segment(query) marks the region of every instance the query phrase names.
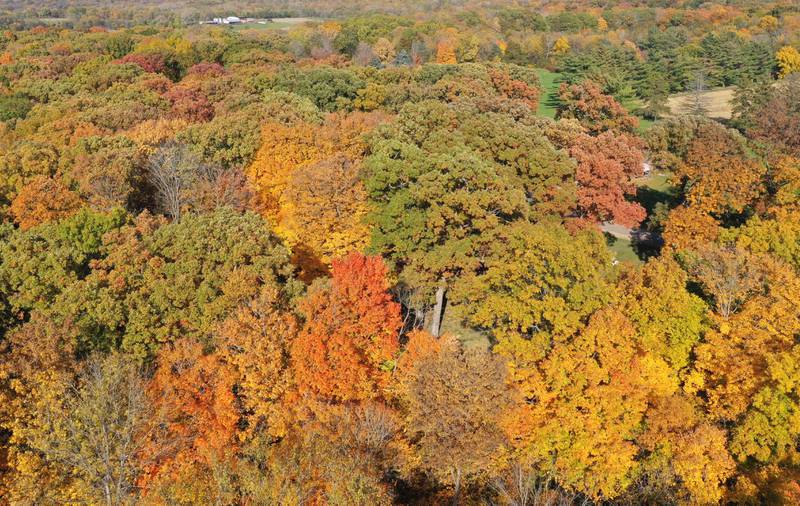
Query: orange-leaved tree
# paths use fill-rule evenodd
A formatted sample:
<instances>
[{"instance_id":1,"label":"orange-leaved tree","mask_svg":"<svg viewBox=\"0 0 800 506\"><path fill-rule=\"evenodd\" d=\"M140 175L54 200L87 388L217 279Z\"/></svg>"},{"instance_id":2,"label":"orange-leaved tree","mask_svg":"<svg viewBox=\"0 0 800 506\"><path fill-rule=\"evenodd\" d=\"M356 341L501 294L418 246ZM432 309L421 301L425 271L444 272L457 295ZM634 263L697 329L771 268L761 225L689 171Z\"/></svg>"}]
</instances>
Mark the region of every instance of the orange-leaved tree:
<instances>
[{"instance_id":1,"label":"orange-leaved tree","mask_svg":"<svg viewBox=\"0 0 800 506\"><path fill-rule=\"evenodd\" d=\"M387 269L381 257L353 253L332 263L332 279L314 283L299 306L307 322L292 345L291 362L297 389L300 393L324 400L337 401L365 400L381 396L399 346L398 338L401 325L400 307L388 293Z\"/></svg>"},{"instance_id":2,"label":"orange-leaved tree","mask_svg":"<svg viewBox=\"0 0 800 506\"><path fill-rule=\"evenodd\" d=\"M636 226L647 216L644 208L639 204L628 199L636 194L636 186L632 178L642 175L643 156L634 137L607 131L595 137L587 135L578 136L570 150L570 155L577 160L576 179L579 211L582 217L594 222L612 221L628 226Z\"/></svg>"},{"instance_id":3,"label":"orange-leaved tree","mask_svg":"<svg viewBox=\"0 0 800 506\"><path fill-rule=\"evenodd\" d=\"M217 342L221 358L236 370L236 392L244 412L249 431L264 430L277 437L286 433L279 402L290 384L289 365L289 349L297 333L297 321L276 288L265 284L258 295L243 305L221 324L217 332Z\"/></svg>"},{"instance_id":4,"label":"orange-leaved tree","mask_svg":"<svg viewBox=\"0 0 800 506\"><path fill-rule=\"evenodd\" d=\"M11 204L10 212L23 230L31 228L37 225L69 216L77 212L81 204L79 196L67 188L59 181L43 176L36 176L22 188Z\"/></svg>"},{"instance_id":5,"label":"orange-leaved tree","mask_svg":"<svg viewBox=\"0 0 800 506\"><path fill-rule=\"evenodd\" d=\"M709 123L700 127L688 149L684 163L679 165L675 175L676 180L681 184L688 203L710 213L741 212L765 191L763 179L767 168L760 162L749 157L743 139L737 133L714 123Z\"/></svg>"},{"instance_id":6,"label":"orange-leaved tree","mask_svg":"<svg viewBox=\"0 0 800 506\"><path fill-rule=\"evenodd\" d=\"M559 90L559 97L561 101L556 114L556 118L575 118L592 133L598 133L608 130L614 130L622 132L632 132L638 125L638 120L627 112L622 105L611 96L603 94L600 86L589 80L579 84L572 84L562 83Z\"/></svg>"},{"instance_id":7,"label":"orange-leaved tree","mask_svg":"<svg viewBox=\"0 0 800 506\"><path fill-rule=\"evenodd\" d=\"M190 503L202 502L209 492L198 476L209 475L214 464L229 457L236 448L235 435L240 417L236 404L232 371L220 359L217 353L205 353L200 342L188 339L183 339L161 348L157 361L157 367L147 391L158 417L163 420L163 429L153 435L150 445L142 453L161 455L159 459L145 469L139 483L145 494L165 498L179 498Z\"/></svg>"}]
</instances>

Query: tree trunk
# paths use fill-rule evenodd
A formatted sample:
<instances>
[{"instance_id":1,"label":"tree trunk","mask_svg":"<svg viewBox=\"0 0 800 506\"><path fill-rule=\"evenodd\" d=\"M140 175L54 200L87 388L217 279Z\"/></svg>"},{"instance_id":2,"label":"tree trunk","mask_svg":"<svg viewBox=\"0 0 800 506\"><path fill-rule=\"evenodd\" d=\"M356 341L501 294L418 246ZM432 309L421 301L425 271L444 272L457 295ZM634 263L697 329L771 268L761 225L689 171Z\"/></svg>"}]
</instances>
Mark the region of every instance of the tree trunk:
<instances>
[{"instance_id":1,"label":"tree trunk","mask_svg":"<svg viewBox=\"0 0 800 506\"><path fill-rule=\"evenodd\" d=\"M108 478L103 479L103 488L104 496L106 500L106 505L109 506L113 506L113 504L111 492L110 487L108 482Z\"/></svg>"},{"instance_id":2,"label":"tree trunk","mask_svg":"<svg viewBox=\"0 0 800 506\"><path fill-rule=\"evenodd\" d=\"M444 286L440 286L437 290L436 295L436 305L435 305L432 319L431 332L433 336L438 338L440 335L441 322L443 314L444 298L446 289Z\"/></svg>"},{"instance_id":3,"label":"tree trunk","mask_svg":"<svg viewBox=\"0 0 800 506\"><path fill-rule=\"evenodd\" d=\"M454 474L454 491L452 503L453 506L458 506L460 498L461 478L461 471L460 467L456 467Z\"/></svg>"}]
</instances>

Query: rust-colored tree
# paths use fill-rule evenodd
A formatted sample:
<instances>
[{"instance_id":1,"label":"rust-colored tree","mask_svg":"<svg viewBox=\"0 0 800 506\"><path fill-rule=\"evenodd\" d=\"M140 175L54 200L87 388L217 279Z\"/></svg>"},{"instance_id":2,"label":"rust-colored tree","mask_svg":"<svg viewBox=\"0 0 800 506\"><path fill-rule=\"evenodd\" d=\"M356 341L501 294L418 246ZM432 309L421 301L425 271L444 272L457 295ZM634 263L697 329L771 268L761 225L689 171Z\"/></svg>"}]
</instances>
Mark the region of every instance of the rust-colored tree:
<instances>
[{"instance_id":1,"label":"rust-colored tree","mask_svg":"<svg viewBox=\"0 0 800 506\"><path fill-rule=\"evenodd\" d=\"M598 133L608 130L614 130L622 132L632 132L638 125L638 120L627 112L622 105L609 95L605 95L597 84L591 81L584 81L583 83L570 85L566 83L562 83L559 90L559 97L561 101L556 114L556 118L575 118L592 133Z\"/></svg>"},{"instance_id":2,"label":"rust-colored tree","mask_svg":"<svg viewBox=\"0 0 800 506\"><path fill-rule=\"evenodd\" d=\"M202 502L209 492L202 485L202 480L194 481L195 477L209 474L215 463L228 458L236 448L235 434L240 417L234 394L234 375L215 353L204 353L201 343L188 339L183 339L162 348L158 357L156 370L146 391L155 410L165 419L163 433L151 440L150 447L143 450L143 454L154 454L163 456L146 468L139 482L145 494L166 497L176 497L189 502ZM174 442L166 453L163 446L165 440Z\"/></svg>"},{"instance_id":3,"label":"rust-colored tree","mask_svg":"<svg viewBox=\"0 0 800 506\"><path fill-rule=\"evenodd\" d=\"M163 95L171 103L171 115L175 118L181 118L193 122L201 122L208 121L214 116L214 110L212 105L202 91L194 88L180 86L176 86Z\"/></svg>"},{"instance_id":4,"label":"rust-colored tree","mask_svg":"<svg viewBox=\"0 0 800 506\"><path fill-rule=\"evenodd\" d=\"M576 175L579 212L583 218L595 222L612 221L631 227L637 226L646 216L644 208L631 199L636 193L636 186L632 179L642 174L643 156L635 139L630 136L605 131L596 137L581 134L570 149L570 155L578 161Z\"/></svg>"}]
</instances>

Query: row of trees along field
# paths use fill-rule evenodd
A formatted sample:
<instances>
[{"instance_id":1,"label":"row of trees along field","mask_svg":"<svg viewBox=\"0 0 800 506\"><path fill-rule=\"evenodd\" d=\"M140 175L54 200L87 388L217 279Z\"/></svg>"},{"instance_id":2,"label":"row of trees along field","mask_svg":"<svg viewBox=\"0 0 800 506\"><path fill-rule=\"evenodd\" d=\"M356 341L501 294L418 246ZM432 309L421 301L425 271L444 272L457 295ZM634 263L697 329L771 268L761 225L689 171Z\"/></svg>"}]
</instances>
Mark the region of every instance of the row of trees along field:
<instances>
[{"instance_id":1,"label":"row of trees along field","mask_svg":"<svg viewBox=\"0 0 800 506\"><path fill-rule=\"evenodd\" d=\"M482 7L408 16L374 15L306 23L288 30L248 30L150 25L124 29L40 27L4 31L0 41L0 498L10 504L638 504L797 503L800 499L800 312L800 79L796 30L800 15L790 2L555 10ZM700 115L672 116L657 107L657 98L683 88L699 67L712 85L738 84L733 119L723 124ZM609 222L644 232L640 262L617 261L599 225ZM640 186L646 162L668 181L663 188ZM537 65L560 71L564 81L548 92ZM659 120L646 130L631 111L644 109Z\"/></svg>"}]
</instances>

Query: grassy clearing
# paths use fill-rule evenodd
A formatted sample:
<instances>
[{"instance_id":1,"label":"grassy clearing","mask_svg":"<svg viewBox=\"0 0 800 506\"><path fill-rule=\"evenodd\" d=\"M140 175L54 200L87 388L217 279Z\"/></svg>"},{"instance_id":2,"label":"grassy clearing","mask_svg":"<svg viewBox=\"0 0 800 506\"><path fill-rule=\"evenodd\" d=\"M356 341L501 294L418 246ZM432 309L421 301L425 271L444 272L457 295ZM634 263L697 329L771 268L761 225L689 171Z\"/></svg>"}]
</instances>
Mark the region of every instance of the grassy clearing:
<instances>
[{"instance_id":1,"label":"grassy clearing","mask_svg":"<svg viewBox=\"0 0 800 506\"><path fill-rule=\"evenodd\" d=\"M610 250L613 254L615 259L620 262L628 262L637 264L642 263L642 261L636 251L630 239L624 239L615 237L605 233L607 243Z\"/></svg>"},{"instance_id":2,"label":"grassy clearing","mask_svg":"<svg viewBox=\"0 0 800 506\"><path fill-rule=\"evenodd\" d=\"M551 71L541 68L534 69L539 79L542 92L538 106L537 115L554 119L559 102L558 93L560 85L563 81L563 77L561 73ZM644 132L652 126L653 121L639 117L639 123L638 132ZM624 107L630 111L641 107L641 101L637 100L634 102L622 104Z\"/></svg>"},{"instance_id":3,"label":"grassy clearing","mask_svg":"<svg viewBox=\"0 0 800 506\"><path fill-rule=\"evenodd\" d=\"M559 101L558 96L558 90L563 76L559 73L540 68L535 69L543 91L538 106L537 115L545 117L554 118Z\"/></svg>"},{"instance_id":4,"label":"grassy clearing","mask_svg":"<svg viewBox=\"0 0 800 506\"><path fill-rule=\"evenodd\" d=\"M651 173L651 174L637 180L636 183L638 188L636 199L646 210L648 215L652 214L657 204L660 203L673 204L678 190L669 182L670 175L665 173Z\"/></svg>"},{"instance_id":5,"label":"grassy clearing","mask_svg":"<svg viewBox=\"0 0 800 506\"><path fill-rule=\"evenodd\" d=\"M654 121L649 119L639 117L638 119L639 121L639 125L637 129L637 132L642 133L648 130L654 123Z\"/></svg>"},{"instance_id":6,"label":"grassy clearing","mask_svg":"<svg viewBox=\"0 0 800 506\"><path fill-rule=\"evenodd\" d=\"M670 175L665 173L652 173L636 180L637 188L636 200L644 207L649 215L653 212L658 203L665 203L673 206L678 191L669 181ZM638 246L630 240L615 237L605 233L608 246L618 261L623 262L641 263L646 256L653 253L646 247Z\"/></svg>"},{"instance_id":7,"label":"grassy clearing","mask_svg":"<svg viewBox=\"0 0 800 506\"><path fill-rule=\"evenodd\" d=\"M664 193L673 193L675 189L669 181L670 175L666 173L657 173L653 172L647 176L641 178L636 181L637 186L647 188Z\"/></svg>"},{"instance_id":8,"label":"grassy clearing","mask_svg":"<svg viewBox=\"0 0 800 506\"><path fill-rule=\"evenodd\" d=\"M441 333L453 335L457 337L464 347L468 348L473 347L478 347L488 349L491 345L489 337L486 333L464 326L461 322L461 317L457 307L447 305L445 309L441 327Z\"/></svg>"},{"instance_id":9,"label":"grassy clearing","mask_svg":"<svg viewBox=\"0 0 800 506\"><path fill-rule=\"evenodd\" d=\"M709 90L701 93L702 98L704 105L708 112L708 117L716 119L730 119L732 116L732 103L736 87L727 87ZM689 112L693 98L693 93L678 93L670 96L667 101L667 105L672 115L680 115Z\"/></svg>"}]
</instances>

